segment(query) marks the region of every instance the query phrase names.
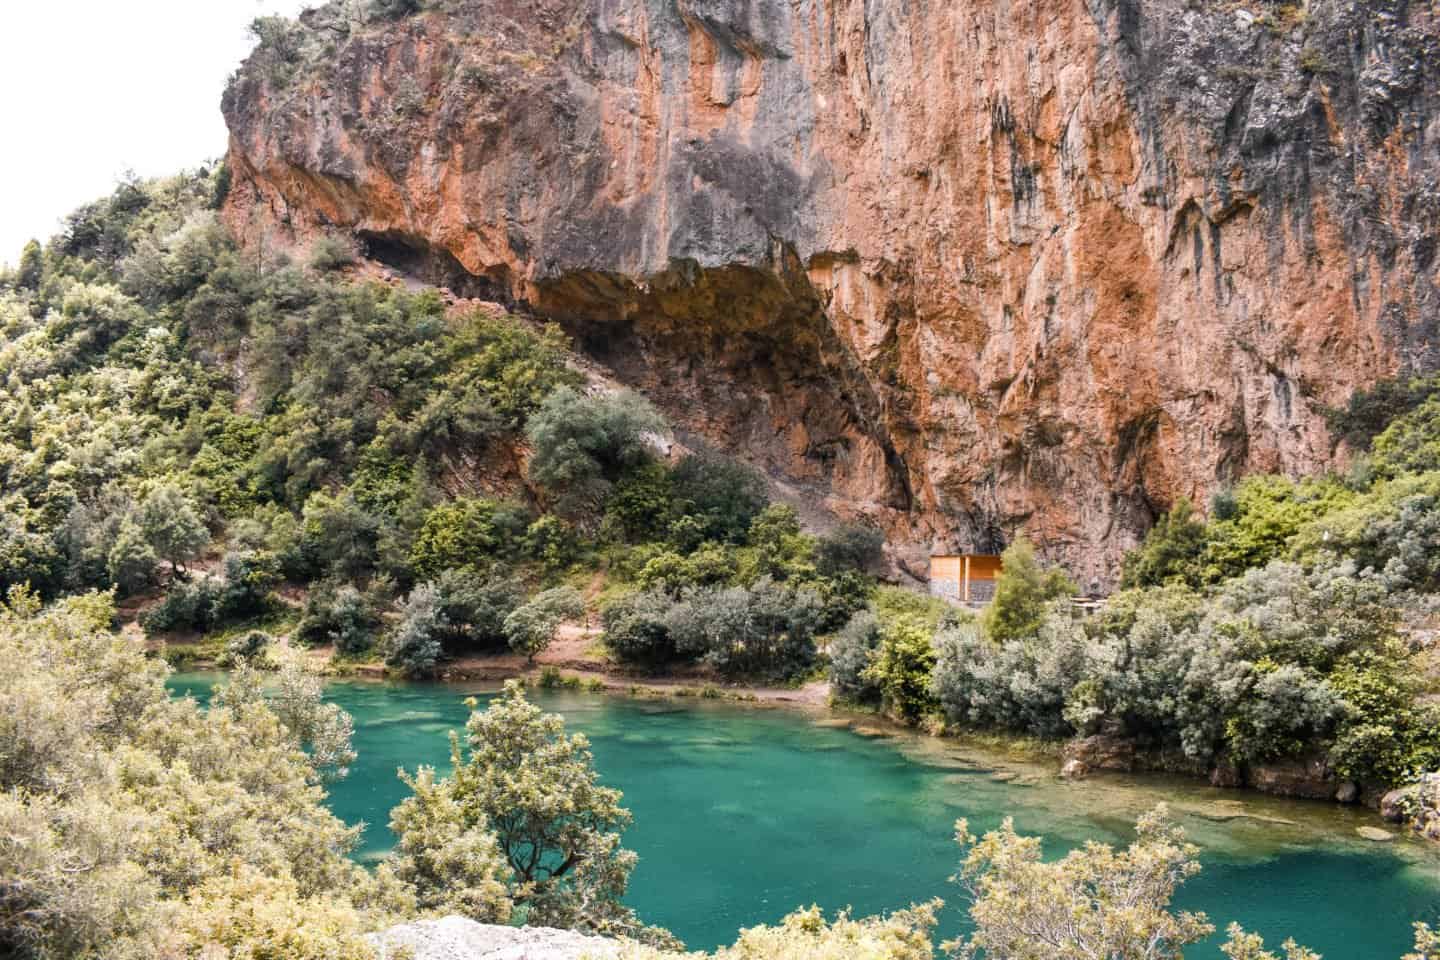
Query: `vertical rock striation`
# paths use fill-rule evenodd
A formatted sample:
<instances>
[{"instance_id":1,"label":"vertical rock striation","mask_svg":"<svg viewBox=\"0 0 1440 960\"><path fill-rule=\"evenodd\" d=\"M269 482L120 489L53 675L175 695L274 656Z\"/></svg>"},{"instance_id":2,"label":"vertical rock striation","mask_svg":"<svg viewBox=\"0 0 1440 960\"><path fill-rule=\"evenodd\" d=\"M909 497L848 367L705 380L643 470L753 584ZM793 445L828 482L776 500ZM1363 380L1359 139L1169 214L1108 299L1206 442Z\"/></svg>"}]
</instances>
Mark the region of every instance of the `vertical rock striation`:
<instances>
[{"instance_id":1,"label":"vertical rock striation","mask_svg":"<svg viewBox=\"0 0 1440 960\"><path fill-rule=\"evenodd\" d=\"M1111 579L1118 557L1177 495L1200 497L1250 470L1316 471L1335 462L1322 411L1382 375L1437 366L1435 328L1440 319L1440 14L1431 2L1311 0L1308 5L1170 0L443 0L439 9L392 23L351 23L335 4L260 45L225 94L234 184L226 214L244 236L291 243L322 229L356 230L376 257L474 295L503 299L564 323L584 348L648 393L680 421L849 513L875 518L918 559L933 542L992 550L1022 529L1086 581Z\"/></svg>"}]
</instances>

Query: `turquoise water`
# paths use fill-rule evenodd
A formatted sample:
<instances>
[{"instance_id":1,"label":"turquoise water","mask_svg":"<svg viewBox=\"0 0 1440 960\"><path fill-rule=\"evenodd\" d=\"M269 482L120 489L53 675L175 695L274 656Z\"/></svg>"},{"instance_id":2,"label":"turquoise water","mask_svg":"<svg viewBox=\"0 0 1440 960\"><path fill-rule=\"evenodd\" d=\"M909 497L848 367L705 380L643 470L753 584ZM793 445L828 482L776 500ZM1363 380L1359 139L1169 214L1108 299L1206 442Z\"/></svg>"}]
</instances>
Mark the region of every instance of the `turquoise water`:
<instances>
[{"instance_id":1,"label":"turquoise water","mask_svg":"<svg viewBox=\"0 0 1440 960\"><path fill-rule=\"evenodd\" d=\"M601 695L537 692L536 699L590 737L603 780L622 789L635 818L625 843L641 855L628 898L646 921L668 927L695 949L732 941L739 927L776 920L798 905L817 903L830 910L850 905L860 914L887 911L938 895L948 899L940 933L948 938L964 928L964 907L948 878L956 863L952 822L966 816L974 829L990 829L1009 813L1023 832L1045 835L1050 856L1090 839L1124 844L1136 815L1165 799L1204 852L1204 872L1186 886L1177 905L1207 911L1219 928L1235 919L1277 944L1291 934L1333 960L1397 960L1409 945L1411 922L1440 919L1440 861L1429 847L1410 839L1382 846L1356 839L1354 826L1377 822L1364 811L1246 796L1186 782L1144 778L1060 782L1049 767L1027 766L948 741L906 736L870 739L793 712L700 702L628 700ZM362 856L376 858L390 845L387 811L405 795L395 768L448 764L447 732L464 724L466 692L454 686L333 683L330 695L355 717L358 760L348 778L332 788L331 806L346 822L367 822ZM171 687L203 697L215 675L176 675ZM1219 958L1218 949L1193 950L1191 957Z\"/></svg>"}]
</instances>

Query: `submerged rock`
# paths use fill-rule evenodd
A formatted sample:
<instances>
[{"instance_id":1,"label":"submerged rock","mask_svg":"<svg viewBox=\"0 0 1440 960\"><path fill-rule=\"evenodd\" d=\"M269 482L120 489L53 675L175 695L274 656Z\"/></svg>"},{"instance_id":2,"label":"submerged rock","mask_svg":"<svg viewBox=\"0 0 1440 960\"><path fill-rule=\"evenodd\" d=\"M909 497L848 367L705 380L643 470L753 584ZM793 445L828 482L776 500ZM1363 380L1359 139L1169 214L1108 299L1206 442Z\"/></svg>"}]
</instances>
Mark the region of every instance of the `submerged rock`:
<instances>
[{"instance_id":1,"label":"submerged rock","mask_svg":"<svg viewBox=\"0 0 1440 960\"><path fill-rule=\"evenodd\" d=\"M1395 835L1388 831L1379 828L1367 826L1356 827L1356 833L1361 837L1367 840L1375 842L1388 842L1395 839Z\"/></svg>"},{"instance_id":2,"label":"submerged rock","mask_svg":"<svg viewBox=\"0 0 1440 960\"><path fill-rule=\"evenodd\" d=\"M392 927L369 938L376 946L383 960L401 953L404 948L410 949L413 960L582 960L609 960L619 955L620 945L605 938L587 936L571 931L537 927L514 927L485 924L457 916L448 917Z\"/></svg>"}]
</instances>

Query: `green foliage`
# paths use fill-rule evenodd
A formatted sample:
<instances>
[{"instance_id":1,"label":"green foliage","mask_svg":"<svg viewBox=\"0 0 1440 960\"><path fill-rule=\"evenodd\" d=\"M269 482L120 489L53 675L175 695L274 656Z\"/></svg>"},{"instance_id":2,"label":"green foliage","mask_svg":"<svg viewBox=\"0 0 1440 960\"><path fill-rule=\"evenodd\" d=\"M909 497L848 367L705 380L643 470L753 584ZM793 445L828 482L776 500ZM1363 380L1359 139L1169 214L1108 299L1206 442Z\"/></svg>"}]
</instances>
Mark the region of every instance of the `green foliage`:
<instances>
[{"instance_id":1,"label":"green foliage","mask_svg":"<svg viewBox=\"0 0 1440 960\"><path fill-rule=\"evenodd\" d=\"M1327 417L1332 434L1345 442L1354 450L1361 451L1368 449L1373 439L1395 421L1429 401L1440 389L1440 379L1402 376L1379 381L1370 388L1358 390L1351 395L1344 409L1330 411Z\"/></svg>"},{"instance_id":2,"label":"green foliage","mask_svg":"<svg viewBox=\"0 0 1440 960\"><path fill-rule=\"evenodd\" d=\"M679 515L673 522L684 526L679 530L672 530L671 536L682 549L691 549L708 540L736 544L745 542L752 523L769 502L763 478L752 469L736 461L711 454L693 454L685 457L676 465L671 475L674 498Z\"/></svg>"},{"instance_id":3,"label":"green foliage","mask_svg":"<svg viewBox=\"0 0 1440 960\"><path fill-rule=\"evenodd\" d=\"M435 583L439 593L440 611L445 621L440 640L446 655L456 656L471 652L488 652L504 648L510 642L505 629L506 618L526 601L519 583L503 576L484 577L470 568L446 569Z\"/></svg>"},{"instance_id":4,"label":"green foliage","mask_svg":"<svg viewBox=\"0 0 1440 960\"><path fill-rule=\"evenodd\" d=\"M985 609L982 619L985 633L992 642L999 644L1032 636L1038 631L1046 605L1055 598L1073 595L1078 589L1065 573L1057 568L1046 569L1040 564L1030 543L1021 536L1002 555L1002 571L997 581L993 600Z\"/></svg>"},{"instance_id":5,"label":"green foliage","mask_svg":"<svg viewBox=\"0 0 1440 960\"><path fill-rule=\"evenodd\" d=\"M543 591L512 611L504 620L503 628L511 649L526 656L528 662L533 663L535 656L545 650L554 639L563 621L583 615L585 607L583 599L577 591L566 585Z\"/></svg>"},{"instance_id":6,"label":"green foliage","mask_svg":"<svg viewBox=\"0 0 1440 960\"><path fill-rule=\"evenodd\" d=\"M368 598L352 585L323 582L314 586L306 598L303 617L297 625L293 637L299 643L311 646L333 644L337 652L349 656L357 656L366 653L373 646L380 624L378 613Z\"/></svg>"},{"instance_id":7,"label":"green foliage","mask_svg":"<svg viewBox=\"0 0 1440 960\"><path fill-rule=\"evenodd\" d=\"M667 594L654 591L646 591L619 598L606 605L601 612L604 642L615 655L624 661L654 665L665 663L675 658L677 654L674 640L670 633L669 618L674 599Z\"/></svg>"},{"instance_id":8,"label":"green foliage","mask_svg":"<svg viewBox=\"0 0 1440 960\"><path fill-rule=\"evenodd\" d=\"M170 564L173 570L183 572L186 563L198 556L210 540L209 532L189 499L175 485L163 484L153 489L140 504L137 518L141 533L156 557Z\"/></svg>"},{"instance_id":9,"label":"green foliage","mask_svg":"<svg viewBox=\"0 0 1440 960\"><path fill-rule=\"evenodd\" d=\"M324 716L327 711L290 710L288 722L262 698L223 692L208 710L170 697L163 684L166 668L135 643L108 631L114 608L104 594L73 597L43 610L31 596L17 591L0 611L0 655L11 668L0 675L0 917L0 950L19 958L199 956L209 943L222 943L232 956L367 957L360 934L388 916L370 909L378 900L379 882L348 857L357 836L324 807L318 772L303 750L312 732L299 729L299 716Z\"/></svg>"},{"instance_id":10,"label":"green foliage","mask_svg":"<svg viewBox=\"0 0 1440 960\"><path fill-rule=\"evenodd\" d=\"M511 555L527 528L524 512L520 508L490 500L459 499L436 506L428 513L414 541L409 562L419 577L434 578L446 569L470 566L485 569L496 560Z\"/></svg>"},{"instance_id":11,"label":"green foliage","mask_svg":"<svg viewBox=\"0 0 1440 960\"><path fill-rule=\"evenodd\" d=\"M1003 957L1012 960L1054 960L1058 955L1075 960L1181 960L1184 948L1209 936L1215 930L1203 913L1170 913L1169 904L1177 889L1200 870L1198 848L1186 841L1183 831L1169 823L1163 806L1138 821L1135 841L1123 852L1093 841L1052 863L1042 860L1040 839L1018 836L1009 817L999 829L976 838L962 819L956 823L956 837L965 852L956 880L969 894L974 931L967 939L943 945L953 958Z\"/></svg>"},{"instance_id":12,"label":"green foliage","mask_svg":"<svg viewBox=\"0 0 1440 960\"><path fill-rule=\"evenodd\" d=\"M887 712L912 723L936 708L936 701L931 692L931 675L936 663L936 655L930 632L919 623L901 620L893 623L880 630L880 644L869 665L862 674L863 681L877 691Z\"/></svg>"},{"instance_id":13,"label":"green foliage","mask_svg":"<svg viewBox=\"0 0 1440 960\"><path fill-rule=\"evenodd\" d=\"M830 662L829 675L833 690L841 697L859 702L879 701L880 691L875 681L876 675L871 669L879 652L882 636L880 621L873 612L866 610L857 613L831 641L827 650Z\"/></svg>"},{"instance_id":14,"label":"green foliage","mask_svg":"<svg viewBox=\"0 0 1440 960\"><path fill-rule=\"evenodd\" d=\"M818 906L798 910L784 917L777 926L759 925L742 930L735 945L720 948L712 954L690 954L689 958L712 957L716 960L932 960L934 953L931 936L942 901L937 899L887 916L854 919L847 910L828 922ZM624 945L619 956L620 960L668 960L676 955L643 946Z\"/></svg>"},{"instance_id":15,"label":"green foliage","mask_svg":"<svg viewBox=\"0 0 1440 960\"><path fill-rule=\"evenodd\" d=\"M647 437L663 433L667 429L663 419L641 396L628 392L602 396L587 396L562 385L549 393L525 431L534 452L528 468L531 479L551 493L564 511L579 515L596 510L604 502L613 484L627 473L645 465L650 459Z\"/></svg>"},{"instance_id":16,"label":"green foliage","mask_svg":"<svg viewBox=\"0 0 1440 960\"><path fill-rule=\"evenodd\" d=\"M509 896L528 924L579 929L606 935L655 936L660 933L644 927L622 902L636 855L620 847L620 835L632 818L620 804L621 792L600 785L586 737L566 734L563 720L527 702L520 683L511 680L483 712L473 708L463 741L453 740L453 774L437 782L431 769L423 767L411 781L419 799L404 810L400 855L413 857L417 848L433 857L464 838L482 850L481 901L487 904L495 899L489 882L502 874L489 866L493 855L477 834L490 832L508 871ZM452 869L421 864L437 875L436 890L452 885L452 873L460 872L459 889L476 889L476 862L451 855ZM408 842L405 834L415 834L416 824L437 839Z\"/></svg>"},{"instance_id":17,"label":"green foliage","mask_svg":"<svg viewBox=\"0 0 1440 960\"><path fill-rule=\"evenodd\" d=\"M357 253L353 242L339 236L325 236L315 242L311 247L309 265L315 271L325 273L341 270L354 264L357 258Z\"/></svg>"},{"instance_id":18,"label":"green foliage","mask_svg":"<svg viewBox=\"0 0 1440 960\"><path fill-rule=\"evenodd\" d=\"M1197 587L1200 583L1201 559L1206 546L1206 524L1195 516L1193 505L1183 496L1153 527L1140 548L1127 554L1124 559L1122 585L1126 588L1161 585L1172 582L1183 582Z\"/></svg>"},{"instance_id":19,"label":"green foliage","mask_svg":"<svg viewBox=\"0 0 1440 960\"><path fill-rule=\"evenodd\" d=\"M816 657L815 633L823 610L820 598L813 590L794 587L763 578L751 586L697 588L687 593L683 600L673 605L666 617L667 628L680 655L697 658L724 675L786 680L808 672Z\"/></svg>"},{"instance_id":20,"label":"green foliage","mask_svg":"<svg viewBox=\"0 0 1440 960\"><path fill-rule=\"evenodd\" d=\"M832 576L850 571L866 572L875 566L881 558L884 538L880 531L867 525L846 522L816 541L814 551L817 571L823 576Z\"/></svg>"},{"instance_id":21,"label":"green foliage","mask_svg":"<svg viewBox=\"0 0 1440 960\"><path fill-rule=\"evenodd\" d=\"M1413 661L1408 651L1395 645L1354 651L1344 658L1327 682L1344 703L1344 713L1329 754L1339 775L1364 783L1397 784L1415 781L1423 773L1440 768L1440 706L1426 699L1423 682L1412 667Z\"/></svg>"},{"instance_id":22,"label":"green foliage","mask_svg":"<svg viewBox=\"0 0 1440 960\"><path fill-rule=\"evenodd\" d=\"M1276 476L1258 475L1243 480L1234 491L1232 508L1227 516L1212 523L1206 534L1207 543L1201 562L1200 579L1213 584L1288 555L1290 541L1306 524L1331 511L1342 508L1352 499L1352 494L1332 480L1307 480L1296 483Z\"/></svg>"},{"instance_id":23,"label":"green foliage","mask_svg":"<svg viewBox=\"0 0 1440 960\"><path fill-rule=\"evenodd\" d=\"M438 588L431 584L422 584L414 589L399 606L399 620L385 642L386 663L406 677L424 678L433 674L444 652L441 643L441 636L449 627L442 610Z\"/></svg>"},{"instance_id":24,"label":"green foliage","mask_svg":"<svg viewBox=\"0 0 1440 960\"><path fill-rule=\"evenodd\" d=\"M35 291L40 287L44 272L43 250L37 240L32 239L25 244L22 250L15 278L15 284L20 288Z\"/></svg>"}]
</instances>

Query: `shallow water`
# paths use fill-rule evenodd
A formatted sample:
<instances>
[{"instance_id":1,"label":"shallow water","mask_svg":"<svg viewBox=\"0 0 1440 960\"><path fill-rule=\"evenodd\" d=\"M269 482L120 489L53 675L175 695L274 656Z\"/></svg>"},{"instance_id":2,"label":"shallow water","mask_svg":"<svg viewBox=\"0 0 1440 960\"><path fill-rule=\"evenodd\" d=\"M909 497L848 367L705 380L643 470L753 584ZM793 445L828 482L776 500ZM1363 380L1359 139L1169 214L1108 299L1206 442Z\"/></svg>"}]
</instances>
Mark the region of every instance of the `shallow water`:
<instances>
[{"instance_id":1,"label":"shallow water","mask_svg":"<svg viewBox=\"0 0 1440 960\"><path fill-rule=\"evenodd\" d=\"M953 937L965 924L958 889L946 881L957 863L952 823L965 816L978 833L1012 814L1020 831L1045 835L1050 856L1092 839L1125 844L1136 816L1164 799L1204 851L1204 872L1185 887L1176 905L1206 911L1220 929L1234 919L1276 944L1292 935L1332 960L1397 960L1409 945L1411 922L1440 920L1440 857L1427 845L1407 839L1380 846L1355 837L1354 827L1377 822L1365 811L1239 794L1180 780L1145 777L1060 781L1050 766L1034 766L963 744L906 735L870 739L795 712L692 701L649 701L541 691L535 699L590 737L603 781L622 789L635 818L625 843L641 855L628 899L646 921L668 927L695 949L732 941L739 927L776 920L795 907L815 902L830 910L850 905L859 915L887 911L938 895L948 900L940 934ZM355 718L358 759L349 777L332 788L331 806L346 822L367 822L361 856L377 858L390 846L387 813L407 792L395 776L396 767L448 766L448 731L464 724L467 690L456 686L335 682L329 692ZM171 687L203 697L216 675L192 674L174 676ZM1219 958L1217 948L1192 950L1190 957Z\"/></svg>"}]
</instances>

